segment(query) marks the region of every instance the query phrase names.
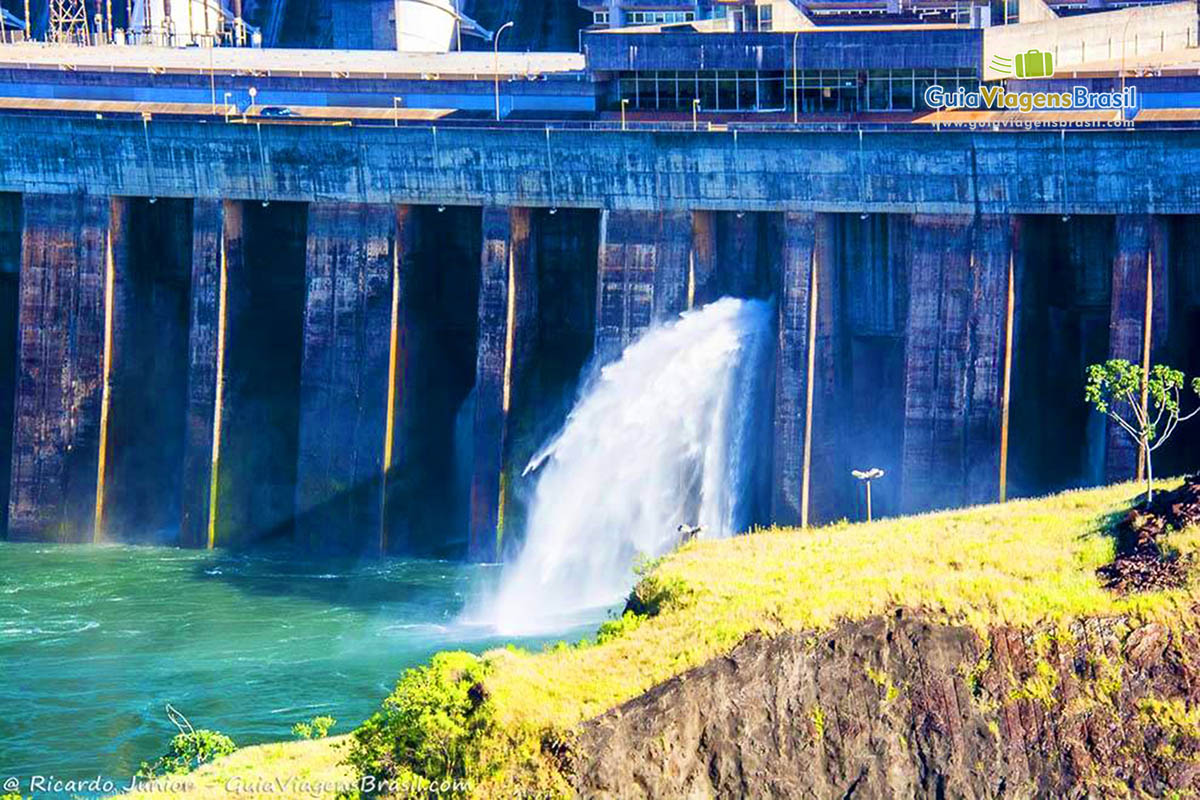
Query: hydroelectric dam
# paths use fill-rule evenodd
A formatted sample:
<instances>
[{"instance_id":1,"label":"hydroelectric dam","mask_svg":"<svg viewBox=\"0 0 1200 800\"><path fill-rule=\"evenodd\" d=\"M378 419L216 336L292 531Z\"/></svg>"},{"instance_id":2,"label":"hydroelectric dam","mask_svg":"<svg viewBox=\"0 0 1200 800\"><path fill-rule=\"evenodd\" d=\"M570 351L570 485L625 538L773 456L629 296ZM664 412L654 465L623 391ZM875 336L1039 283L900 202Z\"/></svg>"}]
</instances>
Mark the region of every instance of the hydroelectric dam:
<instances>
[{"instance_id":1,"label":"hydroelectric dam","mask_svg":"<svg viewBox=\"0 0 1200 800\"><path fill-rule=\"evenodd\" d=\"M9 540L150 542L214 548L284 538L316 552L413 553L498 561L519 541L530 488L525 465L560 426L590 368L613 360L647 328L726 296L774 300L770 392L762 413L755 523L823 522L862 514L852 469L879 467L875 511L892 514L968 505L1133 477L1137 453L1083 402L1083 369L1112 356L1141 362L1148 319L1154 360L1200 373L1200 133L1185 126L1033 130L895 125L756 125L689 118L639 121L508 118L488 121L375 108L374 125L274 118L236 109L227 97L165 112L76 99L17 104L0 114L0 501ZM553 76L516 87L528 97L586 97L586 80ZM1200 440L1181 432L1158 471L1186 468ZM85 86L84 71L38 72L45 85ZM492 103L491 74L453 91ZM272 78L242 73L219 80L268 88ZM33 86L26 68L13 64L5 86ZM164 97L182 77L151 73ZM311 75L287 91L324 92ZM188 77L207 96L209 74Z\"/></svg>"}]
</instances>

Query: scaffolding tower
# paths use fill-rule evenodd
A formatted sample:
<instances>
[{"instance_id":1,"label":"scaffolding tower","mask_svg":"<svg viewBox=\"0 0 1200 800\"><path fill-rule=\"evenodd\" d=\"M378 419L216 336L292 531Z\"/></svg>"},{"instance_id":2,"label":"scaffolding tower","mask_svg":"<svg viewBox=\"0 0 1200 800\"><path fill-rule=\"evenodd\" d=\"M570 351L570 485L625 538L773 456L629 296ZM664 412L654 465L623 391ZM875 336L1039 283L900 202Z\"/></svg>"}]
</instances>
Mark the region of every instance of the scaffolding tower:
<instances>
[{"instance_id":1,"label":"scaffolding tower","mask_svg":"<svg viewBox=\"0 0 1200 800\"><path fill-rule=\"evenodd\" d=\"M48 40L59 43L88 44L90 37L85 0L50 0L49 13Z\"/></svg>"}]
</instances>

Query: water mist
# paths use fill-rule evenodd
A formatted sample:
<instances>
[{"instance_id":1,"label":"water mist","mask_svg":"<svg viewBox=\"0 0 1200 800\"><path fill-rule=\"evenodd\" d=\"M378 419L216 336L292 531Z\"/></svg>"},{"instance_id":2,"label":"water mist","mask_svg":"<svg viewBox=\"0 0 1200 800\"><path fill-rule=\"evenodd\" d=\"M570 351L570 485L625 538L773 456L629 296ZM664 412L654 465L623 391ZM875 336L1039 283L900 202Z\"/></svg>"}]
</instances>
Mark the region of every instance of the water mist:
<instances>
[{"instance_id":1,"label":"water mist","mask_svg":"<svg viewBox=\"0 0 1200 800\"><path fill-rule=\"evenodd\" d=\"M633 585L632 568L638 555L653 557L668 551L677 541L679 524L703 525L703 537L724 537L750 525L755 493L753 483L760 457L761 418L769 409L772 304L766 301L725 298L647 332L588 384L559 434L532 459L525 472L538 471L523 550L503 574L497 594L488 605L487 618L506 634L553 629L582 611L617 604Z\"/></svg>"}]
</instances>

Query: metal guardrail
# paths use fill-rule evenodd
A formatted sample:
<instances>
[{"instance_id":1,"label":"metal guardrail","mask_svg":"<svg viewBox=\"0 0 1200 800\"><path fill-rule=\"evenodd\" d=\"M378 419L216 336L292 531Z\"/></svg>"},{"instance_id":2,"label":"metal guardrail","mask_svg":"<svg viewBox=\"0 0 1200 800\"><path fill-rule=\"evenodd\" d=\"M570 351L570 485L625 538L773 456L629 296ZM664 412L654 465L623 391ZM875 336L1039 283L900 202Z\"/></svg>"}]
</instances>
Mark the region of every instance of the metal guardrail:
<instances>
[{"instance_id":1,"label":"metal guardrail","mask_svg":"<svg viewBox=\"0 0 1200 800\"><path fill-rule=\"evenodd\" d=\"M350 120L337 115L306 114L302 119L251 116L239 123L278 125L322 123L356 127L387 128L457 129L481 131L528 131L722 134L735 135L742 133L846 133L853 134L903 132L985 132L1054 131L1080 132L1103 130L1195 130L1200 127L1200 120L1147 120L1111 124L1097 120L1040 123L1035 120L934 122L900 121L875 122L867 121L757 122L699 120L695 122L671 120L646 121L592 120L579 119L541 120L507 119L500 123L490 119L445 117L437 119L393 119L386 117ZM65 118L100 118L108 120L143 120L143 113L107 110L102 111L49 109L4 109L0 114L12 116L49 116ZM225 116L190 112L170 113L162 112L160 116L150 116L149 120L228 122Z\"/></svg>"}]
</instances>

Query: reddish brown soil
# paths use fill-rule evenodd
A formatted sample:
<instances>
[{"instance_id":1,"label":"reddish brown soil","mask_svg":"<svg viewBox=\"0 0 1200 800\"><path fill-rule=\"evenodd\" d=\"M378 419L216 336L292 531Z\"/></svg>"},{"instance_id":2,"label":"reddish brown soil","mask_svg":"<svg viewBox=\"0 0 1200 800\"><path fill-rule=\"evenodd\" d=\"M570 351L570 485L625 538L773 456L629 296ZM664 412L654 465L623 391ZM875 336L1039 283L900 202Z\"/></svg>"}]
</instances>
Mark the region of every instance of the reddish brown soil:
<instances>
[{"instance_id":1,"label":"reddish brown soil","mask_svg":"<svg viewBox=\"0 0 1200 800\"><path fill-rule=\"evenodd\" d=\"M1117 539L1117 556L1113 562L1100 568L1097 572L1105 587L1121 593L1166 589L1185 586L1189 559L1162 547L1162 536L1172 530L1180 530L1200 523L1200 475L1189 478L1179 489L1156 495L1152 503L1140 505L1130 510L1113 531Z\"/></svg>"}]
</instances>

